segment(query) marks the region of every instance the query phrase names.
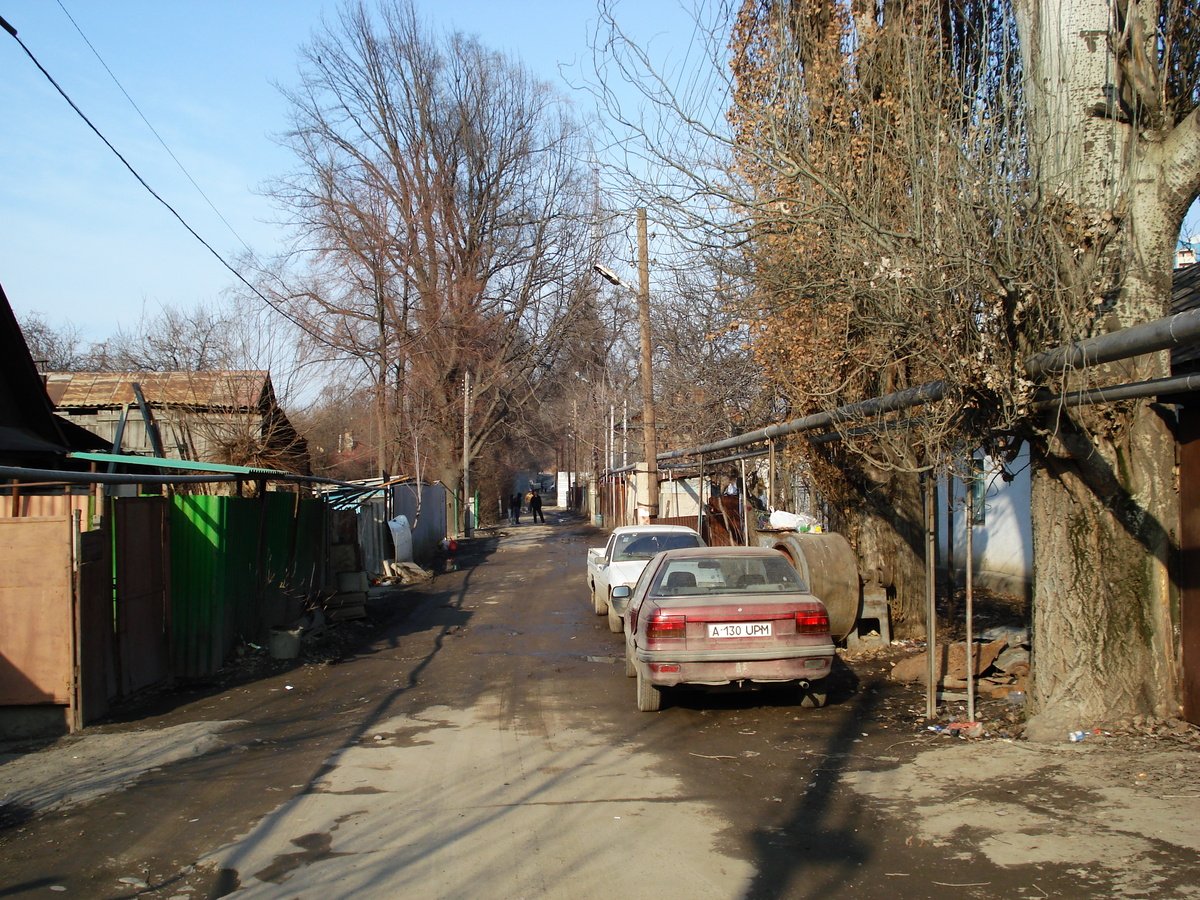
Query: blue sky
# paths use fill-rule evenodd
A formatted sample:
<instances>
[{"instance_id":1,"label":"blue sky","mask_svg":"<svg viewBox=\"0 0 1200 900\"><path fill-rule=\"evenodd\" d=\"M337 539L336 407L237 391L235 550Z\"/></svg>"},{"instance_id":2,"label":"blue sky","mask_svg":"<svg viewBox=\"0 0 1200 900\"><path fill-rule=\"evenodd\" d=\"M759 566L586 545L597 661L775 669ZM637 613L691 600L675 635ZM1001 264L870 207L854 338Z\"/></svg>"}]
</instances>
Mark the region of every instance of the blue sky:
<instances>
[{"instance_id":1,"label":"blue sky","mask_svg":"<svg viewBox=\"0 0 1200 900\"><path fill-rule=\"evenodd\" d=\"M290 168L291 158L270 139L285 127L286 107L272 82L295 83L296 49L338 4L325 0L0 0L0 12L46 69L140 173L214 247L230 260L245 240L258 254L270 255L282 238L269 203L255 191L266 181ZM73 322L88 340L101 340L167 303L187 307L216 301L234 279L131 175L67 105L8 34L0 32L0 281L18 315L37 310L53 325ZM478 34L487 45L515 55L545 80L556 82L585 109L591 98L571 90L562 76L590 72L589 38L597 18L594 0L416 0L423 14L437 26ZM618 0L617 20L640 43L650 42L655 59L681 62L692 50L695 33L688 0ZM76 30L72 18L174 153L238 236L234 235L181 172ZM1187 234L1200 232L1200 212L1193 208L1184 227Z\"/></svg>"},{"instance_id":2,"label":"blue sky","mask_svg":"<svg viewBox=\"0 0 1200 900\"><path fill-rule=\"evenodd\" d=\"M268 255L282 237L268 201L255 192L267 180L289 168L291 157L270 138L285 128L286 106L272 83L294 84L297 48L338 4L321 0L156 0L0 0L0 11L30 51L147 182L227 259L246 244ZM18 315L37 310L53 325L76 324L88 340L103 339L165 303L187 307L215 301L234 278L139 184L50 85L14 39L0 31L0 282ZM590 108L588 97L570 91L559 70L590 66L589 36L597 18L594 0L450 0L437 4L418 1L418 8L435 26L477 34L489 46L519 58L532 70ZM662 54L684 53L693 35L691 18L674 0L626 0L617 6L619 22ZM173 161L81 37L73 20L181 163L241 239L230 231Z\"/></svg>"}]
</instances>

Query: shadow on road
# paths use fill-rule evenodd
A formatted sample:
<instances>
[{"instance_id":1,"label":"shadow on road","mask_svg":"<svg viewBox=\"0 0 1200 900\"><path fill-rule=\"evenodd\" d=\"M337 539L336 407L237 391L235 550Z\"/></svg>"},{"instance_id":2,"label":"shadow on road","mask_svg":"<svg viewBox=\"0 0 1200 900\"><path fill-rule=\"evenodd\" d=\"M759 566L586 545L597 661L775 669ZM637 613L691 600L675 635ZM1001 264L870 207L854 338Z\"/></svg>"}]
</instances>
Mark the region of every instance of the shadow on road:
<instances>
[{"instance_id":1,"label":"shadow on road","mask_svg":"<svg viewBox=\"0 0 1200 900\"><path fill-rule=\"evenodd\" d=\"M494 551L497 541L493 539L475 542L458 555L458 568L463 575L449 590L423 592L416 608L393 621L373 642L365 643L352 658L368 658L383 649L399 647L403 637L420 632L434 631L432 647L408 669L406 680L379 698L332 755L310 775L292 798L267 816L264 827L259 829L258 840L264 840L286 821L294 805L306 795L314 792L325 777L336 768L344 751L361 743L366 735L391 716L394 703L420 683L422 674L444 648L447 637L465 626L472 614L462 607L471 587L475 567ZM239 860L247 848L237 848L231 855L228 865L220 870L209 896L215 898L227 896L241 887Z\"/></svg>"},{"instance_id":2,"label":"shadow on road","mask_svg":"<svg viewBox=\"0 0 1200 900\"><path fill-rule=\"evenodd\" d=\"M872 847L857 826L861 819L856 811L835 809L834 794L854 755L856 741L862 737L864 727L875 719L879 682L872 681L856 695L810 774L813 757L806 757L794 767L785 783L808 784L807 788L781 825L756 829L749 839L755 848L756 872L744 896L744 900L773 900L786 897L824 898L828 896L872 858ZM794 889L800 884L806 885L802 896Z\"/></svg>"}]
</instances>

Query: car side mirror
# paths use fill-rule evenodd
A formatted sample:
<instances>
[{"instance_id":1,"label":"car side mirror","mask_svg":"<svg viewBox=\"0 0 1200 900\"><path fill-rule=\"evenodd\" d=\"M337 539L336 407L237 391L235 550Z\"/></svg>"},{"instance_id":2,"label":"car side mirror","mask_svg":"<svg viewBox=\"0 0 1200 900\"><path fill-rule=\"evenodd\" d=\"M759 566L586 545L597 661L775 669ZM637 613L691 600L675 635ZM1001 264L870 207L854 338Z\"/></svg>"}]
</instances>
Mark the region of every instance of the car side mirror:
<instances>
[{"instance_id":1,"label":"car side mirror","mask_svg":"<svg viewBox=\"0 0 1200 900\"><path fill-rule=\"evenodd\" d=\"M631 588L627 585L619 585L614 587L611 592L613 599L628 599L631 595Z\"/></svg>"}]
</instances>

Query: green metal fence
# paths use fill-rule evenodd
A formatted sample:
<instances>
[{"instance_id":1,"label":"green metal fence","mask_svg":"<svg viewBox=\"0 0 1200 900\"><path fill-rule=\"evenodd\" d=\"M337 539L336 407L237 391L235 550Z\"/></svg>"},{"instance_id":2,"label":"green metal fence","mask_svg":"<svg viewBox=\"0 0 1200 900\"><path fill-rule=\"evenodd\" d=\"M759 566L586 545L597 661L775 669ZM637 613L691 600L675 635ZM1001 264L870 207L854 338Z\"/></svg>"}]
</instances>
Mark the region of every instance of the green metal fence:
<instances>
[{"instance_id":1,"label":"green metal fence","mask_svg":"<svg viewBox=\"0 0 1200 900\"><path fill-rule=\"evenodd\" d=\"M255 498L200 496L173 496L170 527L171 534L173 666L176 676L193 677L214 673L240 642L266 642L271 626L288 624L303 612L305 601L324 581L325 522L326 506L322 500L301 499L291 493L271 492Z\"/></svg>"}]
</instances>

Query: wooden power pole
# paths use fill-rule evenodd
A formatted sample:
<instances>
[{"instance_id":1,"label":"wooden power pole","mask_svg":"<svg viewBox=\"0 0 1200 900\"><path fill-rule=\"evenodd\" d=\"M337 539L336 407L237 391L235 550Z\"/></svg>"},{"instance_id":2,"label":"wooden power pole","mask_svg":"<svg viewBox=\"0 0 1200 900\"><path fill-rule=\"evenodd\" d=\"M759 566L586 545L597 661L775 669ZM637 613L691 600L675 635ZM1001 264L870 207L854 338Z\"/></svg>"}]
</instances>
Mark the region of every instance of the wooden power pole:
<instances>
[{"instance_id":1,"label":"wooden power pole","mask_svg":"<svg viewBox=\"0 0 1200 900\"><path fill-rule=\"evenodd\" d=\"M643 435L647 480L646 516L651 519L657 518L659 513L659 502L656 427L653 400L652 345L649 296L649 267L646 208L639 208L637 215L637 223L639 247L639 288L637 294L641 351L640 368L642 388L643 422Z\"/></svg>"}]
</instances>

